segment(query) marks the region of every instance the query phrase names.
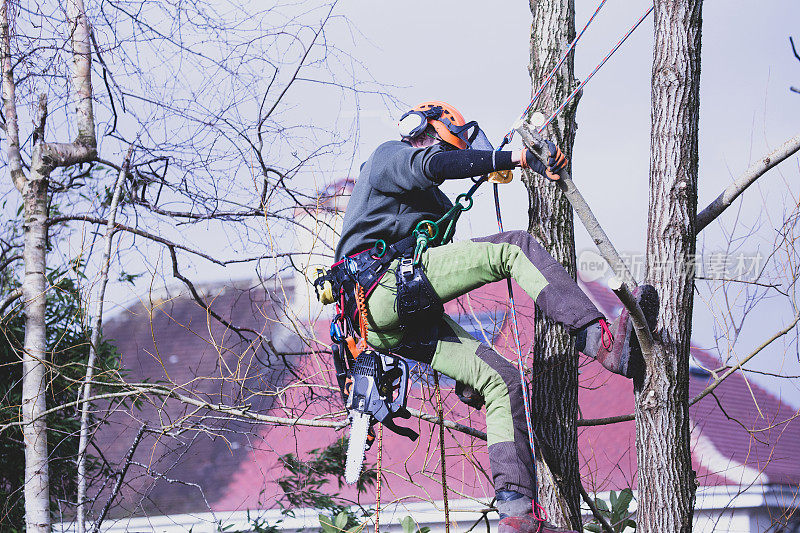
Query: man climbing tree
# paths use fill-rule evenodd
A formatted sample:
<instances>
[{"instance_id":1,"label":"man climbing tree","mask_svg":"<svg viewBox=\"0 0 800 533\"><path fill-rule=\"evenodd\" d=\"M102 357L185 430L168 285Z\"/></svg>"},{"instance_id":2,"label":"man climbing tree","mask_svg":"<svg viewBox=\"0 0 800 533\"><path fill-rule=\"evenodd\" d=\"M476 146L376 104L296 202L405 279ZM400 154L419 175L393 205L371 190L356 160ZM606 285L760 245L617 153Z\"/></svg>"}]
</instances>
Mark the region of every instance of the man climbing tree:
<instances>
[{"instance_id":1,"label":"man climbing tree","mask_svg":"<svg viewBox=\"0 0 800 533\"><path fill-rule=\"evenodd\" d=\"M535 498L535 472L518 369L485 344L480 343L443 312L443 304L487 283L511 277L534 299L538 308L552 320L564 325L575 337L578 349L597 358L610 371L634 378L641 370L641 354L626 310L611 326L560 264L526 231L508 232L452 244L452 216L472 193L460 196L455 208L438 187L444 180L467 178L510 170L516 167L529 168L556 181L567 161L558 148L547 140L549 155L547 167L531 151L493 151L475 121L466 123L459 111L442 102L426 102L409 111L400 119L401 140L382 143L362 167L345 214L342 236L336 251L337 263L316 284L330 283L325 301L337 301L340 333L333 335L335 341L368 333L370 347L428 364L463 385L462 400L474 407L486 403L489 456L501 520L499 532L565 531L545 523L532 509ZM634 293L650 324L655 324L659 298L652 287L642 286ZM341 344L359 366L361 350L352 340ZM359 386L351 381L342 386L346 395Z\"/></svg>"}]
</instances>

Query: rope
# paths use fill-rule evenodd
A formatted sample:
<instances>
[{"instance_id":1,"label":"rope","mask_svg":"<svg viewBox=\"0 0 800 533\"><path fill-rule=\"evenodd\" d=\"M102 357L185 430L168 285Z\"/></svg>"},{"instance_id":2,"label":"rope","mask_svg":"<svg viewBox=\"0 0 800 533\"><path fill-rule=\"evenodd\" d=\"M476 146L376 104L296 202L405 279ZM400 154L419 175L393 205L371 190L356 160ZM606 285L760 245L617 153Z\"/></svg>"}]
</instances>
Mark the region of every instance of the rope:
<instances>
[{"instance_id":1,"label":"rope","mask_svg":"<svg viewBox=\"0 0 800 533\"><path fill-rule=\"evenodd\" d=\"M441 468L443 499L445 518L445 529L446 533L450 533L449 507L447 486L446 479L446 456L444 440L445 436L444 418L441 394L439 383L438 372L434 371L434 378L437 407L437 414L439 421Z\"/></svg>"},{"instance_id":2,"label":"rope","mask_svg":"<svg viewBox=\"0 0 800 533\"><path fill-rule=\"evenodd\" d=\"M539 129L539 134L543 131L580 91L596 73L620 47L654 9L652 5L624 35L617 43L614 47L592 71L566 99L551 115ZM565 51L556 66L551 71L537 90L525 110L520 116L518 121L524 120L529 113L547 85L549 84L558 70L583 34L594 19L606 1L602 0L600 4L581 31L572 42ZM497 150L501 149L513 139L515 130L513 126L504 137L500 145Z\"/></svg>"},{"instance_id":3,"label":"rope","mask_svg":"<svg viewBox=\"0 0 800 533\"><path fill-rule=\"evenodd\" d=\"M564 108L580 91L596 73L621 46L627 39L654 9L652 5L637 21L619 41L615 46L592 71L566 99L551 115L539 129L540 134L544 129Z\"/></svg>"},{"instance_id":4,"label":"rope","mask_svg":"<svg viewBox=\"0 0 800 533\"><path fill-rule=\"evenodd\" d=\"M381 488L382 466L382 444L383 424L378 423L378 433L377 438L378 442L377 457L377 476L376 499L375 526L375 533L380 533L380 508Z\"/></svg>"},{"instance_id":5,"label":"rope","mask_svg":"<svg viewBox=\"0 0 800 533\"><path fill-rule=\"evenodd\" d=\"M524 373L524 366L522 358L522 350L519 335L517 318L511 278L507 278L507 287L511 312L512 324L512 333L515 343L515 348L517 356L517 362L522 390L523 400L526 419L526 423L531 451L533 458L534 477L533 481L536 485L536 447L531 416L531 405ZM493 187L496 215L499 231L503 233L503 226L499 200L499 191L498 184L494 183ZM546 518L538 513L545 510L538 503L538 491L534 485L533 496L533 507L534 517L543 522Z\"/></svg>"},{"instance_id":6,"label":"rope","mask_svg":"<svg viewBox=\"0 0 800 533\"><path fill-rule=\"evenodd\" d=\"M607 0L602 0L592 15L583 28L563 53L561 58L542 83L533 96L529 104L520 116L519 120L524 120L531 110L543 91L552 79L589 26L593 21ZM515 131L513 127L506 135L502 144L506 144L512 140Z\"/></svg>"}]
</instances>

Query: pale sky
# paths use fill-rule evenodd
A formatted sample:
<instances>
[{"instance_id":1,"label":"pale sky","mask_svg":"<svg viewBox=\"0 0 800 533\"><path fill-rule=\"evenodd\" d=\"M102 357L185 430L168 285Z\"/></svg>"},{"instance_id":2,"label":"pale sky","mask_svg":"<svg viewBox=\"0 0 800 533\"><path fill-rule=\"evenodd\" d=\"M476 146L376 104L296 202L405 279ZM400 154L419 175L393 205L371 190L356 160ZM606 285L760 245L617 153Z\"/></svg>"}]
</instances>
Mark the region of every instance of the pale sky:
<instances>
[{"instance_id":1,"label":"pale sky","mask_svg":"<svg viewBox=\"0 0 800 533\"><path fill-rule=\"evenodd\" d=\"M374 47L359 46L359 55L377 79L399 87L393 93L409 105L433 98L455 105L468 120L477 119L496 145L528 103L531 91L527 67L531 16L527 2L440 1L436 2L359 2L348 0L337 9L349 17ZM800 3L789 0L759 2L708 0L703 8L699 206L704 207L737 175L784 140L798 133L800 94L789 92L790 85L800 86L800 63L792 55L788 36L800 42ZM573 177L619 251L641 255L645 243L650 120L650 79L652 56L652 14L585 88L577 116L579 126L574 154ZM761 215L758 235L741 244L736 253L755 257L759 250L769 251L785 202L795 206L800 188L797 156L763 177L721 219L729 229L739 213L742 223L753 226ZM650 4L640 1L609 0L576 48L576 78L586 76ZM755 318L747 321L733 355L747 354L794 315L784 304L766 304ZM363 99L360 153L363 160L382 140L396 137L395 125L381 104ZM496 232L490 189L486 187L470 213L461 219L459 237ZM521 183L516 181L500 189L505 229L525 229L527 196ZM759 356L756 367L799 375L796 335L785 345L780 342ZM703 347L715 346L714 321L706 305L707 296L697 295L693 339ZM697 246L709 254L721 249L723 232L717 222L704 231ZM800 406L797 381L755 378ZM576 25L578 32L598 4L592 0L576 0ZM577 254L594 250L584 229L576 222ZM453 195L461 191L464 184L447 184L446 190Z\"/></svg>"},{"instance_id":2,"label":"pale sky","mask_svg":"<svg viewBox=\"0 0 800 533\"><path fill-rule=\"evenodd\" d=\"M396 120L407 107L425 100L444 100L456 106L468 120L476 118L496 145L528 103L531 92L528 71L531 14L527 2L455 0L397 2L341 0L334 13L350 18L353 33L334 23L325 37L346 49L403 105L390 106L379 96L364 94L358 97L360 125L355 160L339 161L336 166L308 171L315 179L333 181L352 174L380 142L397 137ZM800 42L800 3L795 0L709 0L704 3L702 58L699 204L701 208L717 196L728 182L782 141L798 133L800 94L789 92L790 85L800 86L800 62L793 57L787 38L792 35ZM617 248L626 255L641 256L645 244L649 158L652 14L585 88L577 116L579 127L574 153L573 176ZM720 220L704 231L697 246L710 254L724 249L725 235L738 219L741 227L757 227L755 234L737 242L736 254L767 255L785 209L795 207L800 191L800 167L796 156L762 178ZM609 0L576 49L576 77L583 79L650 4L643 1ZM291 103L280 111L285 124L301 123L309 115L325 125L348 118L335 91L318 98L319 86L298 85L290 90ZM793 315L785 302L775 298L757 307L757 315L746 322L731 355L734 361L782 327ZM709 298L709 288L704 283L696 297L693 339L702 347L717 346L723 314L708 311L708 302L717 307L721 298ZM474 208L460 220L458 239L497 231L489 186L478 194ZM797 333L770 347L757 361L761 369L799 375ZM518 180L500 188L505 229L526 228L527 194ZM221 273L198 260L194 273L198 279L238 279L255 275L252 266L230 267ZM752 376L800 406L799 380L778 380ZM135 286L111 284L111 299L119 304L143 294L149 279ZM580 29L598 4L593 0L576 0L576 27ZM594 248L580 224L576 224L578 259L591 256ZM264 245L253 238L246 253L249 257L262 253ZM466 182L445 185L444 189L453 196L464 190ZM204 233L195 242L226 242L226 238ZM162 250L142 251L142 257L155 263ZM121 157L106 145L103 156L113 159ZM7 209L14 210L18 195L13 192ZM74 234L80 248L89 234ZM4 203L10 183L6 180L0 199ZM234 234L230 242L242 241Z\"/></svg>"}]
</instances>

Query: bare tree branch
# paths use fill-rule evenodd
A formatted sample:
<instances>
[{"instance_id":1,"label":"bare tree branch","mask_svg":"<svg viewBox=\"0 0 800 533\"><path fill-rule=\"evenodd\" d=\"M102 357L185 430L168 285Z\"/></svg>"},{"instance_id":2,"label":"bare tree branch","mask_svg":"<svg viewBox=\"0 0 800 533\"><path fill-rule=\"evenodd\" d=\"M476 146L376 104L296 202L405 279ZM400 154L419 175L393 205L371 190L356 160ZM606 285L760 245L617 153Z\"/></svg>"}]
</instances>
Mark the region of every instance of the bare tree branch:
<instances>
[{"instance_id":1,"label":"bare tree branch","mask_svg":"<svg viewBox=\"0 0 800 533\"><path fill-rule=\"evenodd\" d=\"M0 55L0 61L2 65L2 91L7 139L8 144L7 153L12 180L16 188L22 193L24 189L26 178L24 174L20 149L18 120L15 94L16 88L13 72L10 43L9 2L5 0L0 5Z\"/></svg>"},{"instance_id":2,"label":"bare tree branch","mask_svg":"<svg viewBox=\"0 0 800 533\"><path fill-rule=\"evenodd\" d=\"M142 425L139 430L125 457L124 463L122 469L117 475L116 481L111 493L98 518L94 524L93 533L99 533L101 525L107 514L111 505L118 495L126 474L132 462L135 451L138 446L147 427L146 425Z\"/></svg>"},{"instance_id":3,"label":"bare tree branch","mask_svg":"<svg viewBox=\"0 0 800 533\"><path fill-rule=\"evenodd\" d=\"M614 533L614 531L606 518L599 510L591 497L584 488L582 483L580 487L580 492L582 497L584 501L590 509L593 515L598 521L603 529L607 533Z\"/></svg>"},{"instance_id":4,"label":"bare tree branch","mask_svg":"<svg viewBox=\"0 0 800 533\"><path fill-rule=\"evenodd\" d=\"M203 258L215 264L223 266L224 263L207 254L180 244L172 242L162 237L134 228L119 223L115 225L115 231L125 231L165 245L165 246L180 249ZM52 217L46 222L49 226L67 221L83 221L105 226L108 223L106 219L96 217L80 215L81 216L68 216Z\"/></svg>"},{"instance_id":5,"label":"bare tree branch","mask_svg":"<svg viewBox=\"0 0 800 533\"><path fill-rule=\"evenodd\" d=\"M101 261L100 285L98 290L96 311L92 323L92 328L87 365L84 382L79 389L79 397L88 398L91 394L91 382L93 377L95 362L100 345L103 310L111 257L113 236L115 232L116 216L119 208L122 186L129 168L132 155L133 145L128 150L116 180L108 217L105 236L105 245ZM77 513L76 520L78 533L83 533L85 529L85 501L87 483L86 462L86 453L89 436L89 402L84 402L81 408L79 441L77 463ZM113 493L94 528L97 529L115 496ZM128 465L126 464L115 489L117 491ZM142 429L137 437L135 445L141 437Z\"/></svg>"},{"instance_id":6,"label":"bare tree branch","mask_svg":"<svg viewBox=\"0 0 800 533\"><path fill-rule=\"evenodd\" d=\"M628 414L626 415L621 415L603 418L595 419L578 419L576 424L579 426L592 426L607 425L624 422L631 421L635 419L633 414Z\"/></svg>"},{"instance_id":7,"label":"bare tree branch","mask_svg":"<svg viewBox=\"0 0 800 533\"><path fill-rule=\"evenodd\" d=\"M4 271L10 264L16 261L23 259L23 256L18 254L16 255L11 256L2 262L0 262L0 271Z\"/></svg>"},{"instance_id":8,"label":"bare tree branch","mask_svg":"<svg viewBox=\"0 0 800 533\"><path fill-rule=\"evenodd\" d=\"M10 293L5 299L0 302L0 317L4 313L5 309L15 301L22 296L23 292L21 288L17 288Z\"/></svg>"},{"instance_id":9,"label":"bare tree branch","mask_svg":"<svg viewBox=\"0 0 800 533\"><path fill-rule=\"evenodd\" d=\"M602 227L597 220L585 199L573 182L569 173L565 170L560 173L560 179L554 183L562 190L581 221L589 233L598 249L610 266L617 277L627 284L631 289L636 287L637 283ZM515 129L521 136L526 147L541 157L545 157L543 144L529 123L524 123Z\"/></svg>"},{"instance_id":10,"label":"bare tree branch","mask_svg":"<svg viewBox=\"0 0 800 533\"><path fill-rule=\"evenodd\" d=\"M777 332L771 337L765 341L752 352L744 358L736 365L728 369L725 373L710 384L701 392L695 398L690 401L689 406L693 405L710 393L726 379L754 357L773 342L784 335L791 331L800 320L800 314L797 314L794 319L789 325Z\"/></svg>"},{"instance_id":11,"label":"bare tree branch","mask_svg":"<svg viewBox=\"0 0 800 533\"><path fill-rule=\"evenodd\" d=\"M773 342L784 335L791 331L800 320L800 314L795 316L794 320L785 328L777 332L744 358L736 365L730 368L721 376L716 379L710 384L705 389L689 402L690 406L698 402L703 398L710 393L735 372L739 370L754 357ZM634 414L628 415L620 415L611 417L595 419L580 419L576 422L578 426L595 426L612 424L634 420Z\"/></svg>"},{"instance_id":12,"label":"bare tree branch","mask_svg":"<svg viewBox=\"0 0 800 533\"><path fill-rule=\"evenodd\" d=\"M769 170L800 150L800 135L796 135L786 141L778 148L752 165L730 185L713 201L696 216L696 232L698 233L730 206L735 199L741 194L757 179Z\"/></svg>"}]
</instances>

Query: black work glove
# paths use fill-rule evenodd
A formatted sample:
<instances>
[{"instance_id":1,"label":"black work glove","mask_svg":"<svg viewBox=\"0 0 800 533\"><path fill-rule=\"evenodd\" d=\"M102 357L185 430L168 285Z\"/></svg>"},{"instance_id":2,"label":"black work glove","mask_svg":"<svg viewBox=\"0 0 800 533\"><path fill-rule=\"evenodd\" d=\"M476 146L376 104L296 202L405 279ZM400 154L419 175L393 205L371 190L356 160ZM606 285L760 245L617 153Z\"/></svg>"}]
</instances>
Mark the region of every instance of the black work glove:
<instances>
[{"instance_id":1,"label":"black work glove","mask_svg":"<svg viewBox=\"0 0 800 533\"><path fill-rule=\"evenodd\" d=\"M462 383L460 381L456 381L455 392L458 397L462 402L475 409L479 409L483 406L485 402L483 397L477 390L470 386Z\"/></svg>"},{"instance_id":2,"label":"black work glove","mask_svg":"<svg viewBox=\"0 0 800 533\"><path fill-rule=\"evenodd\" d=\"M525 158L530 168L534 171L553 181L561 179L558 173L565 169L568 163L568 159L563 154L557 146L551 140L545 140L549 153L548 161L546 166L532 153L526 149Z\"/></svg>"}]
</instances>

